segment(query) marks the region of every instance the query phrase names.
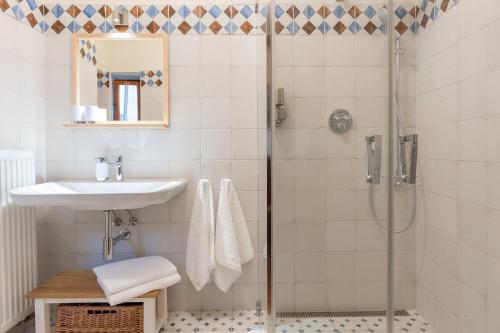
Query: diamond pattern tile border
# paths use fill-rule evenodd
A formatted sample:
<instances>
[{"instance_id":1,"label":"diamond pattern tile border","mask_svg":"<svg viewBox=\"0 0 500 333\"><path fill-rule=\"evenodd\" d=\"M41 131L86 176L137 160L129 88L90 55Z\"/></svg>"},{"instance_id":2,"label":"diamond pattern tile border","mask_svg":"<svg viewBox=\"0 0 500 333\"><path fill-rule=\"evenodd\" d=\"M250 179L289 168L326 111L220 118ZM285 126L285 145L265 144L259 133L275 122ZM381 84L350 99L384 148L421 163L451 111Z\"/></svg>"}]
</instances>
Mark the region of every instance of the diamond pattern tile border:
<instances>
[{"instance_id":1,"label":"diamond pattern tile border","mask_svg":"<svg viewBox=\"0 0 500 333\"><path fill-rule=\"evenodd\" d=\"M165 32L169 34L209 34L213 35L226 34L252 35L266 33L265 18L269 8L264 6L259 7L252 3L232 5L200 2L200 4L170 5L149 4L145 5L120 5L129 12L129 24L128 31L138 33L152 33ZM280 35L325 35L329 34L342 36L357 35L386 35L386 8L380 4L354 4L350 2L329 4L304 3L296 4L291 1L289 5L281 3L275 7L275 32ZM111 19L115 5L107 4L78 4L56 3L43 5L39 0L0 0L0 14L3 13L43 33L58 34L84 32L88 33L99 32L115 32ZM418 0L416 5L397 5L393 13L396 20L394 28L399 34L418 33L419 29L424 29L437 20L457 4L460 0Z\"/></svg>"}]
</instances>

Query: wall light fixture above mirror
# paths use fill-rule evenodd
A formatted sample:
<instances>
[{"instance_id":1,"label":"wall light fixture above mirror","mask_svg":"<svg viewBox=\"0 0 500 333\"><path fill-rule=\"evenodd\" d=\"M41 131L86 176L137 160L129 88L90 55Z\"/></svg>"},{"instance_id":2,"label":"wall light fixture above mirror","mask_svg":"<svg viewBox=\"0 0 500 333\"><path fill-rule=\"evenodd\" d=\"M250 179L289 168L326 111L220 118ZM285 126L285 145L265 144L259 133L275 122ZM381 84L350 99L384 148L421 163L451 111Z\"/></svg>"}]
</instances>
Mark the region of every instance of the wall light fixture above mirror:
<instances>
[{"instance_id":1,"label":"wall light fixture above mirror","mask_svg":"<svg viewBox=\"0 0 500 333\"><path fill-rule=\"evenodd\" d=\"M111 34L74 34L72 40L72 71L73 105L85 108L99 109L98 117L92 118L84 115L82 121L64 125L70 127L169 127L169 117L168 44L167 35L162 33L153 35L121 33Z\"/></svg>"}]
</instances>

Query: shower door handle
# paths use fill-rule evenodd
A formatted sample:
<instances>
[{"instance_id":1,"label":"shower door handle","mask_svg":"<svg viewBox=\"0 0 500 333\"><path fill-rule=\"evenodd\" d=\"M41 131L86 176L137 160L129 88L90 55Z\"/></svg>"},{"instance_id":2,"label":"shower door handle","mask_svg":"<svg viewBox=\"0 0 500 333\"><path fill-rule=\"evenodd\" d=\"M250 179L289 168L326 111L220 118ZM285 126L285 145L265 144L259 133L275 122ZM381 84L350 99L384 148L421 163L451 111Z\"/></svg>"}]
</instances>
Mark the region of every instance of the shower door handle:
<instances>
[{"instance_id":1,"label":"shower door handle","mask_svg":"<svg viewBox=\"0 0 500 333\"><path fill-rule=\"evenodd\" d=\"M375 135L371 136L365 136L366 152L366 179L367 183L374 184L380 184L381 158L381 143L382 139L381 135Z\"/></svg>"},{"instance_id":2,"label":"shower door handle","mask_svg":"<svg viewBox=\"0 0 500 333\"><path fill-rule=\"evenodd\" d=\"M409 153L410 161L410 167L409 172L407 176L406 181L408 184L416 184L417 174L418 151L418 136L417 134L413 134L411 135L407 135L405 139L410 145L410 155Z\"/></svg>"}]
</instances>

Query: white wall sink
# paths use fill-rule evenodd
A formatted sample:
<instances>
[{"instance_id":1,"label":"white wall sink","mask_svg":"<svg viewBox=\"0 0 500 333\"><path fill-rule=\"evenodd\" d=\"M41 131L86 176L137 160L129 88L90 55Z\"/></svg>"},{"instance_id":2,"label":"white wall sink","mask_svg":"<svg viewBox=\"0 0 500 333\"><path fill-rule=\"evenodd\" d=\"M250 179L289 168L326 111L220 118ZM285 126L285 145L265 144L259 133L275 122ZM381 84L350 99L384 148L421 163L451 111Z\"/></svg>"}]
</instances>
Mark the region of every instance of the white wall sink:
<instances>
[{"instance_id":1,"label":"white wall sink","mask_svg":"<svg viewBox=\"0 0 500 333\"><path fill-rule=\"evenodd\" d=\"M174 179L170 180L128 180L121 182L63 181L46 183L14 189L10 191L10 195L14 204L22 206L63 206L79 210L108 210L137 209L156 204L167 202L179 194L185 187L187 183L185 179Z\"/></svg>"}]
</instances>

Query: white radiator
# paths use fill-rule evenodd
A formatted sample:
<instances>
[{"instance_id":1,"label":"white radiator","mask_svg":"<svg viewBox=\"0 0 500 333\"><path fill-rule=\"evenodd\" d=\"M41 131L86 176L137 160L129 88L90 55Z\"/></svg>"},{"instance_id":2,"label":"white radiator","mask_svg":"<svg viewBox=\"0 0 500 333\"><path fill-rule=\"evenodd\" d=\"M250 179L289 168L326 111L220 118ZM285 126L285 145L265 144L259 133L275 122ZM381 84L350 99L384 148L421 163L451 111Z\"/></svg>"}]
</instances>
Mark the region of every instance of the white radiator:
<instances>
[{"instance_id":1,"label":"white radiator","mask_svg":"<svg viewBox=\"0 0 500 333\"><path fill-rule=\"evenodd\" d=\"M32 312L32 302L25 299L26 293L36 287L37 279L36 223L34 207L21 207L13 205L10 201L8 193L13 188L35 184L35 165L33 151L0 151L0 333L5 332L22 320Z\"/></svg>"}]
</instances>

